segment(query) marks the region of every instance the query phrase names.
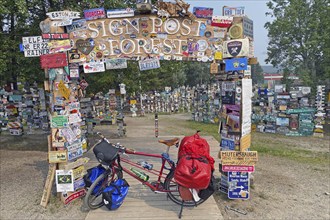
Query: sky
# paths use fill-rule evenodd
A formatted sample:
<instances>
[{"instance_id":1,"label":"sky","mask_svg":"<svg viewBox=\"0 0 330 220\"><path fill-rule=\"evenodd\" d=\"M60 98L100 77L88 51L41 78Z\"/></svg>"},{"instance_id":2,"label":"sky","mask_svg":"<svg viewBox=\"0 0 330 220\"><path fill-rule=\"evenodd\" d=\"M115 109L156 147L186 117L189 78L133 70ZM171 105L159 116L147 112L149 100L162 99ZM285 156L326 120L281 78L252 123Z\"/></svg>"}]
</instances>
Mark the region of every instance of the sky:
<instances>
[{"instance_id":1,"label":"sky","mask_svg":"<svg viewBox=\"0 0 330 220\"><path fill-rule=\"evenodd\" d=\"M222 15L222 7L225 6L234 7L238 7L245 6L245 13L249 18L253 20L254 30L254 43L255 57L257 57L260 65L269 65L271 64L266 64L264 60L267 58L267 48L268 42L267 31L264 27L264 25L267 21L271 21L271 18L268 16L266 17L265 13L270 11L266 5L269 0L183 0L190 5L189 11L192 12L194 7L208 7L213 8L213 15Z\"/></svg>"}]
</instances>

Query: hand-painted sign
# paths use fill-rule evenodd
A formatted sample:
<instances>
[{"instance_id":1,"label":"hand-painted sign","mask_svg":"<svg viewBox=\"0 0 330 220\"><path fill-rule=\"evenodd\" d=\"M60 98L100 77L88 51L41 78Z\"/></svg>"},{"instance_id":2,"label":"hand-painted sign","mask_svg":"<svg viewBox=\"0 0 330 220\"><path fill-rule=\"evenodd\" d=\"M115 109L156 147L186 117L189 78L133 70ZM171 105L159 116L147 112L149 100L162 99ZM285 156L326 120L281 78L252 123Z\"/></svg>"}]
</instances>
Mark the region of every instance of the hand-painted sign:
<instances>
[{"instance_id":1,"label":"hand-painted sign","mask_svg":"<svg viewBox=\"0 0 330 220\"><path fill-rule=\"evenodd\" d=\"M42 55L40 56L41 68L44 69L49 68L53 68L64 67L68 65L67 60L67 58L66 53L55 53L57 54L52 54Z\"/></svg>"},{"instance_id":2,"label":"hand-painted sign","mask_svg":"<svg viewBox=\"0 0 330 220\"><path fill-rule=\"evenodd\" d=\"M155 59L148 59L139 61L139 65L140 71L148 70L153 69L160 68L160 63L158 59L157 58Z\"/></svg>"},{"instance_id":3,"label":"hand-painted sign","mask_svg":"<svg viewBox=\"0 0 330 220\"><path fill-rule=\"evenodd\" d=\"M228 165L222 165L222 171L225 172L254 172L254 166L244 166Z\"/></svg>"},{"instance_id":4,"label":"hand-painted sign","mask_svg":"<svg viewBox=\"0 0 330 220\"><path fill-rule=\"evenodd\" d=\"M238 56L247 57L249 54L249 39L247 38L243 39L237 40L224 41L223 46L223 57L226 58L234 57Z\"/></svg>"},{"instance_id":5,"label":"hand-painted sign","mask_svg":"<svg viewBox=\"0 0 330 220\"><path fill-rule=\"evenodd\" d=\"M125 9L115 9L107 10L107 18L112 18L129 17L134 17L134 10L131 8L127 8Z\"/></svg>"},{"instance_id":6,"label":"hand-painted sign","mask_svg":"<svg viewBox=\"0 0 330 220\"><path fill-rule=\"evenodd\" d=\"M58 128L67 127L68 125L68 117L64 115L60 115L58 116L52 116L51 119L51 128Z\"/></svg>"},{"instance_id":7,"label":"hand-painted sign","mask_svg":"<svg viewBox=\"0 0 330 220\"><path fill-rule=\"evenodd\" d=\"M211 25L212 26L227 28L230 27L233 21L233 17L225 16L212 16Z\"/></svg>"},{"instance_id":8,"label":"hand-painted sign","mask_svg":"<svg viewBox=\"0 0 330 220\"><path fill-rule=\"evenodd\" d=\"M241 136L240 145L240 151L246 151L249 147L250 149L251 143L251 133L250 133L246 135L245 134L242 138ZM250 126L251 127L251 123ZM250 129L251 132L251 128Z\"/></svg>"},{"instance_id":9,"label":"hand-painted sign","mask_svg":"<svg viewBox=\"0 0 330 220\"><path fill-rule=\"evenodd\" d=\"M226 65L225 66L225 70L226 72L231 71L235 71L246 70L247 68L247 63L248 61L246 57L244 58L240 58L226 59L224 60Z\"/></svg>"},{"instance_id":10,"label":"hand-painted sign","mask_svg":"<svg viewBox=\"0 0 330 220\"><path fill-rule=\"evenodd\" d=\"M80 166L74 169L73 170L73 176L75 180L83 177L86 173L85 167L84 166Z\"/></svg>"},{"instance_id":11,"label":"hand-painted sign","mask_svg":"<svg viewBox=\"0 0 330 220\"><path fill-rule=\"evenodd\" d=\"M104 62L90 62L88 63L84 63L83 66L84 72L87 73L101 72L105 72L105 67Z\"/></svg>"},{"instance_id":12,"label":"hand-painted sign","mask_svg":"<svg viewBox=\"0 0 330 220\"><path fill-rule=\"evenodd\" d=\"M92 9L84 10L84 16L86 20L93 20L103 18L107 17L106 16L104 8L94 8L96 9Z\"/></svg>"},{"instance_id":13,"label":"hand-painted sign","mask_svg":"<svg viewBox=\"0 0 330 220\"><path fill-rule=\"evenodd\" d=\"M198 18L200 18L211 19L213 14L213 8L201 7L193 7L193 14Z\"/></svg>"},{"instance_id":14,"label":"hand-painted sign","mask_svg":"<svg viewBox=\"0 0 330 220\"><path fill-rule=\"evenodd\" d=\"M221 151L220 154L221 160L221 164L224 165L255 165L258 160L258 152L256 151L246 151L242 152L238 151Z\"/></svg>"},{"instance_id":15,"label":"hand-painted sign","mask_svg":"<svg viewBox=\"0 0 330 220\"><path fill-rule=\"evenodd\" d=\"M249 173L247 172L228 172L228 186L229 184L228 191L228 198L231 199L249 199Z\"/></svg>"},{"instance_id":16,"label":"hand-painted sign","mask_svg":"<svg viewBox=\"0 0 330 220\"><path fill-rule=\"evenodd\" d=\"M67 51L71 49L71 44L69 39L64 39L66 40L55 40L48 42L49 53L56 53L63 52Z\"/></svg>"},{"instance_id":17,"label":"hand-painted sign","mask_svg":"<svg viewBox=\"0 0 330 220\"><path fill-rule=\"evenodd\" d=\"M47 13L46 14L50 19L55 20L65 20L72 19L70 20L80 18L80 12L68 11L56 11Z\"/></svg>"},{"instance_id":18,"label":"hand-painted sign","mask_svg":"<svg viewBox=\"0 0 330 220\"><path fill-rule=\"evenodd\" d=\"M29 37L24 37L22 38L24 51L24 56L27 57L36 57L40 56L44 54L48 54L49 52L47 41L43 40L41 36L33 36Z\"/></svg>"},{"instance_id":19,"label":"hand-painted sign","mask_svg":"<svg viewBox=\"0 0 330 220\"><path fill-rule=\"evenodd\" d=\"M127 68L127 60L125 59L120 58L118 59L114 58L116 59L106 59L105 61L106 69L120 69Z\"/></svg>"},{"instance_id":20,"label":"hand-painted sign","mask_svg":"<svg viewBox=\"0 0 330 220\"><path fill-rule=\"evenodd\" d=\"M69 39L69 34L67 33L63 33L59 34L42 34L42 38L45 39L49 39L53 40L58 39Z\"/></svg>"},{"instance_id":21,"label":"hand-painted sign","mask_svg":"<svg viewBox=\"0 0 330 220\"><path fill-rule=\"evenodd\" d=\"M49 151L48 154L49 163L66 163L68 158L67 157L67 151Z\"/></svg>"}]
</instances>

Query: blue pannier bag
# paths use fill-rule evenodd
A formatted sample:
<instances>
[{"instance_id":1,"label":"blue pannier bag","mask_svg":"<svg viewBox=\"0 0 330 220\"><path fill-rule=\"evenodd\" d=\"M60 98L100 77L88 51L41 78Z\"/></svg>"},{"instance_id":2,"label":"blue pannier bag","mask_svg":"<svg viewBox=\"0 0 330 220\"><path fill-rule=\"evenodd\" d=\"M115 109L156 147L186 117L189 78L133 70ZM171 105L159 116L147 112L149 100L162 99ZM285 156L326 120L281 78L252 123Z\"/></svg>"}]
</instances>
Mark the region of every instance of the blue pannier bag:
<instances>
[{"instance_id":1,"label":"blue pannier bag","mask_svg":"<svg viewBox=\"0 0 330 220\"><path fill-rule=\"evenodd\" d=\"M98 165L98 166L91 168L87 170L87 174L84 175L83 180L84 178L85 185L86 187L90 187L99 176L104 173L106 169L101 165ZM99 182L99 183L94 189L92 193L93 195L98 192L99 188L102 183L102 181Z\"/></svg>"},{"instance_id":2,"label":"blue pannier bag","mask_svg":"<svg viewBox=\"0 0 330 220\"><path fill-rule=\"evenodd\" d=\"M110 210L115 210L119 208L122 204L127 194L129 189L129 185L125 179L118 179L112 183L106 188L103 190L102 195L103 202L106 207Z\"/></svg>"}]
</instances>

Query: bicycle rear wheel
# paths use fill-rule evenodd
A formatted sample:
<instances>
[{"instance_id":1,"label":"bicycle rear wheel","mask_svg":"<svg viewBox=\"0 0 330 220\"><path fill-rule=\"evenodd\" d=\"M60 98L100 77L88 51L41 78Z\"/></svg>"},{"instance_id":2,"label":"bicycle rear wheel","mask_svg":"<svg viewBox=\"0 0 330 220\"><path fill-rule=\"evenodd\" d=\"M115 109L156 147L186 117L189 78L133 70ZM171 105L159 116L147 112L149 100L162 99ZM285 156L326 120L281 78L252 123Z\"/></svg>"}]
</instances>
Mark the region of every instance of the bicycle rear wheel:
<instances>
[{"instance_id":1,"label":"bicycle rear wheel","mask_svg":"<svg viewBox=\"0 0 330 220\"><path fill-rule=\"evenodd\" d=\"M174 176L174 171L171 171L167 176L165 181L164 184L165 189L171 191L167 193L168 197L175 203L179 205L182 205L187 207L191 207L202 204L205 200L204 199L200 199L200 200L196 202L194 201L183 201L180 195L178 188L178 183L175 181Z\"/></svg>"},{"instance_id":2,"label":"bicycle rear wheel","mask_svg":"<svg viewBox=\"0 0 330 220\"><path fill-rule=\"evenodd\" d=\"M102 193L104 189L108 186L109 186L112 175L111 171L107 169L107 171L99 176L89 188L84 199L84 207L91 209L96 209L104 205L102 198ZM121 170L117 169L114 171L116 172L113 180L119 179L123 177L123 174Z\"/></svg>"}]
</instances>

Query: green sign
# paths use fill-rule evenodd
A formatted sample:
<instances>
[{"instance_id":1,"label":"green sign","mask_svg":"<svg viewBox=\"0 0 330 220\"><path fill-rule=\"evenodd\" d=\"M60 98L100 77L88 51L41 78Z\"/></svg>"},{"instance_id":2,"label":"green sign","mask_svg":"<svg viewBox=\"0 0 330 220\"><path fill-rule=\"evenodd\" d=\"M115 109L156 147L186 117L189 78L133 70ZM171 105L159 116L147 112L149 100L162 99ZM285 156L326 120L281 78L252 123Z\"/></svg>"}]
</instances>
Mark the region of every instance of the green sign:
<instances>
[{"instance_id":1,"label":"green sign","mask_svg":"<svg viewBox=\"0 0 330 220\"><path fill-rule=\"evenodd\" d=\"M286 114L291 114L302 113L306 113L315 112L315 109L311 108L304 108L300 109L290 109L286 110Z\"/></svg>"},{"instance_id":2,"label":"green sign","mask_svg":"<svg viewBox=\"0 0 330 220\"><path fill-rule=\"evenodd\" d=\"M62 116L53 116L51 119L51 126L52 128L56 128L67 127L68 125L68 117L64 115L60 115Z\"/></svg>"}]
</instances>

